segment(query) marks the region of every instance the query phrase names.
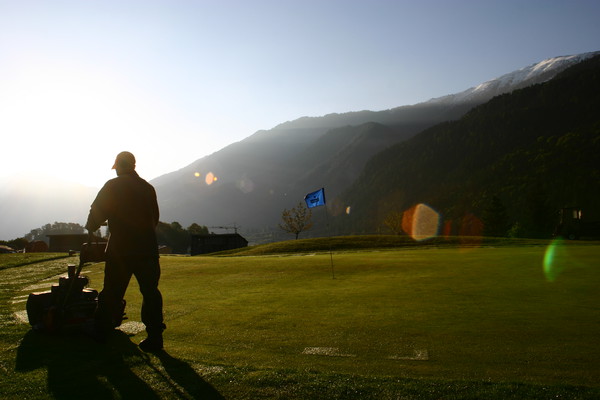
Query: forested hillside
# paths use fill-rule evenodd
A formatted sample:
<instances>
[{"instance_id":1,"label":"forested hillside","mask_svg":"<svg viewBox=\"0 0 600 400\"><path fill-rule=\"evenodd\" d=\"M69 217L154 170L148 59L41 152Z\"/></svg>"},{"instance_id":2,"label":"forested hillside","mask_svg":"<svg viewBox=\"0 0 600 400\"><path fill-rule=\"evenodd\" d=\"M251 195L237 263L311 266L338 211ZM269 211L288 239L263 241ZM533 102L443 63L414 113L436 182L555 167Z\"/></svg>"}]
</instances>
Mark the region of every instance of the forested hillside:
<instances>
[{"instance_id":1,"label":"forested hillside","mask_svg":"<svg viewBox=\"0 0 600 400\"><path fill-rule=\"evenodd\" d=\"M352 208L352 213L335 219L337 229L347 232L370 232L382 229L385 218L392 212L401 212L416 204L425 203L440 213L449 232L459 233L465 220L472 221L473 217L484 220L491 210L506 215L506 225L513 233L525 236L549 236L556 221L556 211L563 206L581 206L588 219L600 219L600 57L595 57L568 69L550 81L500 96L472 110L459 120L438 125L377 155L370 160L359 179L343 197L343 201Z\"/></svg>"}]
</instances>

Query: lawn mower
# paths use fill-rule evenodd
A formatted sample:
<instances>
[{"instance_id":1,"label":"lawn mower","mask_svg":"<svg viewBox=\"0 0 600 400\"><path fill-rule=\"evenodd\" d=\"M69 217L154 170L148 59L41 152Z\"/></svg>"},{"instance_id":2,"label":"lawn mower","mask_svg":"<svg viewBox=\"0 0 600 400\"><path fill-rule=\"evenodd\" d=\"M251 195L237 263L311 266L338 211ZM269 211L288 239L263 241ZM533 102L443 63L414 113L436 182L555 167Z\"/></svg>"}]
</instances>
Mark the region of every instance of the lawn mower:
<instances>
[{"instance_id":1,"label":"lawn mower","mask_svg":"<svg viewBox=\"0 0 600 400\"><path fill-rule=\"evenodd\" d=\"M61 276L57 285L52 285L51 290L29 294L26 307L28 318L33 330L51 334L72 331L83 330L93 325L95 312L98 301L98 291L87 287L89 280L86 276L80 275L83 266L88 262L97 262L104 261L104 251L98 251L100 243L89 242L82 245L78 267L74 264L67 264L67 276ZM116 328L125 318L125 299L123 305L117 316L112 317Z\"/></svg>"}]
</instances>

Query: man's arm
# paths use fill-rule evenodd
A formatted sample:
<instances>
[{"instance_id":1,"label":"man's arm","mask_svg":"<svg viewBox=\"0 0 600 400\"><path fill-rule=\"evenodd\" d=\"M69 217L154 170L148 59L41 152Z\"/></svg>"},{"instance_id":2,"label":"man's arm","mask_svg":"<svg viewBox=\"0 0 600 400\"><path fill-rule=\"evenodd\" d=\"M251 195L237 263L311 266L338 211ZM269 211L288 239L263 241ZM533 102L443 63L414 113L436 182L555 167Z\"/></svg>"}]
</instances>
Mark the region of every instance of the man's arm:
<instances>
[{"instance_id":1,"label":"man's arm","mask_svg":"<svg viewBox=\"0 0 600 400\"><path fill-rule=\"evenodd\" d=\"M155 228L158 224L159 220L159 209L157 200L157 196L154 188L152 188L153 196L153 220Z\"/></svg>"},{"instance_id":2,"label":"man's arm","mask_svg":"<svg viewBox=\"0 0 600 400\"><path fill-rule=\"evenodd\" d=\"M85 227L90 233L95 231L99 229L102 224L108 219L108 212L109 206L108 201L109 197L107 191L106 184L100 191L91 206L90 209Z\"/></svg>"}]
</instances>

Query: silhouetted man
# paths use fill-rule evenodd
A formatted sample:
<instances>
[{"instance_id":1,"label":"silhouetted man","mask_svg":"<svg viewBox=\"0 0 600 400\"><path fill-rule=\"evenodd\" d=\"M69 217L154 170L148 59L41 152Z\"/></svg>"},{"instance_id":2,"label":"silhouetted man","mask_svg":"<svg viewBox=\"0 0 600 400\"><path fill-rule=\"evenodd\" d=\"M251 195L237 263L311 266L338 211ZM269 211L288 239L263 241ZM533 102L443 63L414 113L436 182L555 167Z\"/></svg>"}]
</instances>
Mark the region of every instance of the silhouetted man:
<instances>
[{"instance_id":1,"label":"silhouetted man","mask_svg":"<svg viewBox=\"0 0 600 400\"><path fill-rule=\"evenodd\" d=\"M148 336L139 345L143 351L155 351L163 349L163 340L162 333L165 328L163 321L162 296L158 288L160 273L159 256L155 229L159 219L159 212L155 190L150 184L140 177L135 170L135 156L129 152L122 152L117 155L113 168L116 172L118 177L108 181L99 192L91 207L85 228L91 233L95 231L107 220L110 236L106 250L104 286L100 294L95 317L95 334L101 342L115 326L115 316L122 312L123 298L132 275L136 276L143 299L141 314L142 321L145 325Z\"/></svg>"}]
</instances>

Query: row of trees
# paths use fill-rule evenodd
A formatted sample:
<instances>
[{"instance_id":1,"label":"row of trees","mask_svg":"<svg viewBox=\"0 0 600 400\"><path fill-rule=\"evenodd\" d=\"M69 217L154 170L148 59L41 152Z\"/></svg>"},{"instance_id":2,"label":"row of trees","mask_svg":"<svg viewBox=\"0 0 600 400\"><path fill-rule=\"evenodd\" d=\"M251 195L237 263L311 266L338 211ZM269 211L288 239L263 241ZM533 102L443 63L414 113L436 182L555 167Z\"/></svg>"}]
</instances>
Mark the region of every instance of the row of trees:
<instances>
[{"instance_id":1,"label":"row of trees","mask_svg":"<svg viewBox=\"0 0 600 400\"><path fill-rule=\"evenodd\" d=\"M0 244L7 246L15 250L22 250L26 248L29 243L37 241L43 241L48 243L48 235L57 234L82 234L85 232L85 228L79 224L75 223L57 222L46 224L38 228L33 229L22 237L6 241L2 240L1 239Z\"/></svg>"},{"instance_id":2,"label":"row of trees","mask_svg":"<svg viewBox=\"0 0 600 400\"><path fill-rule=\"evenodd\" d=\"M171 248L174 253L182 254L187 253L190 246L190 235L195 234L209 234L208 227L193 223L186 229L178 222L167 223L163 222L159 222L157 229L157 237L159 245L165 245ZM77 223L55 222L32 230L23 237L7 241L0 241L0 244L8 246L16 250L22 250L30 243L36 241L41 241L48 242L48 235L59 234L82 234L86 233L85 227Z\"/></svg>"},{"instance_id":3,"label":"row of trees","mask_svg":"<svg viewBox=\"0 0 600 400\"><path fill-rule=\"evenodd\" d=\"M24 239L25 239L29 242L41 240L47 242L48 240L47 235L56 234L81 234L85 233L85 229L82 225L75 223L55 222L51 224L49 223L39 228L31 230L28 234L24 235Z\"/></svg>"},{"instance_id":4,"label":"row of trees","mask_svg":"<svg viewBox=\"0 0 600 400\"><path fill-rule=\"evenodd\" d=\"M208 228L194 223L186 229L178 222L169 223L159 222L157 229L157 237L159 245L165 245L171 248L173 253L180 254L184 254L189 253L191 234L208 234L209 232Z\"/></svg>"},{"instance_id":5,"label":"row of trees","mask_svg":"<svg viewBox=\"0 0 600 400\"><path fill-rule=\"evenodd\" d=\"M165 245L171 248L173 253L180 254L185 254L189 252L190 242L190 235L196 235L209 234L208 227L193 223L186 229L178 222L167 223L159 222L157 229L157 237L159 245ZM498 197L492 196L482 214L483 235L500 237L507 236L518 236L518 232L514 231L520 227L510 225L506 209ZM17 250L25 248L29 242L38 240L47 241L47 234L83 234L85 230L84 226L74 223L55 222L32 230L22 238L15 239L8 241L0 241L0 244L5 245ZM312 212L300 201L297 206L282 211L282 222L278 225L281 230L293 234L297 240L301 232L307 231L313 226L312 217ZM399 235L407 233L403 227L404 213L400 211L391 211L383 221L383 225L393 233Z\"/></svg>"},{"instance_id":6,"label":"row of trees","mask_svg":"<svg viewBox=\"0 0 600 400\"><path fill-rule=\"evenodd\" d=\"M479 221L482 227L477 233L484 236L505 237L512 237L519 236L519 224L511 225L510 221L506 208L499 197L495 195L484 199L483 211ZM290 209L284 209L282 213L282 223L279 224L279 228L294 235L297 240L300 233L307 231L313 226L311 209L306 208L301 201L297 206ZM397 235L408 234L407 229L407 211L392 211L388 213L383 221L383 225L392 233Z\"/></svg>"}]
</instances>

